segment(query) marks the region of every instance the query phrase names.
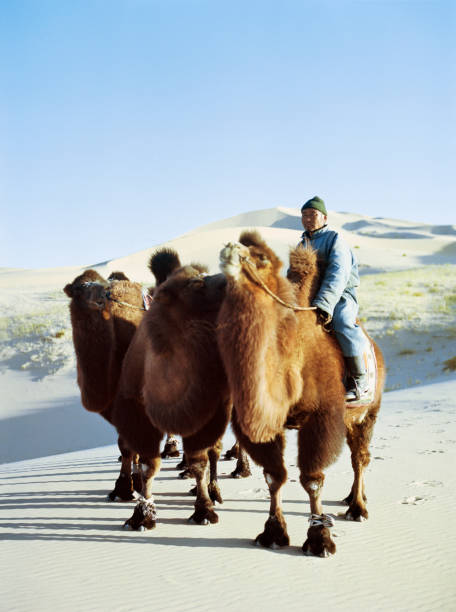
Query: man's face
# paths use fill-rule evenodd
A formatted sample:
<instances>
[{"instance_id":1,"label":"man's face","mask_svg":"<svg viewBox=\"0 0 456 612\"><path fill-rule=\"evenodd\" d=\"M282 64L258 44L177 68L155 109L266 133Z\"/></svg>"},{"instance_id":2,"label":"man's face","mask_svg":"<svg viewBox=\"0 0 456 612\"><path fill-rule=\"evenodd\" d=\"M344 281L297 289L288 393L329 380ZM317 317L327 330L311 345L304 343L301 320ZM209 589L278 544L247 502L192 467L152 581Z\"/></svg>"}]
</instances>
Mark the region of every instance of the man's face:
<instances>
[{"instance_id":1,"label":"man's face","mask_svg":"<svg viewBox=\"0 0 456 612\"><path fill-rule=\"evenodd\" d=\"M305 230L311 232L315 231L319 229L325 225L327 218L325 215L318 210L311 208L307 208L302 211L302 224Z\"/></svg>"}]
</instances>

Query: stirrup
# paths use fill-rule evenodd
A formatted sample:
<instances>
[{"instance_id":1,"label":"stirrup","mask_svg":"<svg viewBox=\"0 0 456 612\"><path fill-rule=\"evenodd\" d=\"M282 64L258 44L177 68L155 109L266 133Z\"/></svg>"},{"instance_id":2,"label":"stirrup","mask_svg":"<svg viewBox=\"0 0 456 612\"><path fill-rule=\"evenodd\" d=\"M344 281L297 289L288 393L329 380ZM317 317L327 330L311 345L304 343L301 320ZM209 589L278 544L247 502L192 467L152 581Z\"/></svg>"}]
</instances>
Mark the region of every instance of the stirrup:
<instances>
[{"instance_id":1,"label":"stirrup","mask_svg":"<svg viewBox=\"0 0 456 612\"><path fill-rule=\"evenodd\" d=\"M361 388L357 383L356 380L352 379L354 384L354 386L346 390L345 395L345 401L349 402L352 401L358 401L362 399L367 395L369 390L367 385Z\"/></svg>"}]
</instances>

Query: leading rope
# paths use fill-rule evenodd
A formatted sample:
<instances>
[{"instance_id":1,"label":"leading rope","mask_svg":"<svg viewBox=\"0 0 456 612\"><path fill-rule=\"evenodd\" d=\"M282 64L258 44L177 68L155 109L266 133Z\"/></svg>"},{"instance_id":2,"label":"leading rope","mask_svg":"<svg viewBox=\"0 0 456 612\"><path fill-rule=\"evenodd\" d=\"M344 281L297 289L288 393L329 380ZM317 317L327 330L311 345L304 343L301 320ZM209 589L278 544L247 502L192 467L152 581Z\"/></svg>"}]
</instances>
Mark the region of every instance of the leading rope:
<instances>
[{"instance_id":1,"label":"leading rope","mask_svg":"<svg viewBox=\"0 0 456 612\"><path fill-rule=\"evenodd\" d=\"M239 258L241 262L245 262L249 266L251 274L256 282L274 299L279 303L284 306L290 309L298 311L308 311L318 309L314 306L306 307L290 304L284 301L270 290L258 275L256 272L256 268L249 258L241 256Z\"/></svg>"}]
</instances>

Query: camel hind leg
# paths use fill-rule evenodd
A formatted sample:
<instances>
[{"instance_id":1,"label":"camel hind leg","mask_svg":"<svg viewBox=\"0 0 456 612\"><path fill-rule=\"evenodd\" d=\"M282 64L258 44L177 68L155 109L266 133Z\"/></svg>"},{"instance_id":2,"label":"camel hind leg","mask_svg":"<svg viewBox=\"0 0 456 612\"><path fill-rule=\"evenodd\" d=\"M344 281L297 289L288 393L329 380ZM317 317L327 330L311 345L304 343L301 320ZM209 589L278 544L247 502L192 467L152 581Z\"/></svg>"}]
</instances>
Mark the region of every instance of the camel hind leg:
<instances>
[{"instance_id":1,"label":"camel hind leg","mask_svg":"<svg viewBox=\"0 0 456 612\"><path fill-rule=\"evenodd\" d=\"M238 450L237 461L235 469L231 474L231 477L236 478L246 478L251 476L251 472L248 457L246 452L237 442L238 446Z\"/></svg>"},{"instance_id":2,"label":"camel hind leg","mask_svg":"<svg viewBox=\"0 0 456 612\"><path fill-rule=\"evenodd\" d=\"M132 477L132 461L134 457L133 452L128 447L120 435L118 438L118 446L121 453L121 469L113 490L107 496L109 501L131 501L135 499Z\"/></svg>"},{"instance_id":3,"label":"camel hind leg","mask_svg":"<svg viewBox=\"0 0 456 612\"><path fill-rule=\"evenodd\" d=\"M225 452L224 459L229 460L236 458L237 460L236 466L233 472L231 472L231 477L236 478L245 478L250 476L251 474L248 457L244 449L240 446L239 441L236 441L234 445L230 449Z\"/></svg>"},{"instance_id":4,"label":"camel hind leg","mask_svg":"<svg viewBox=\"0 0 456 612\"><path fill-rule=\"evenodd\" d=\"M368 413L360 423L356 422L348 422L346 438L351 452L351 459L354 475L354 481L350 493L343 501L349 505L349 507L345 515L346 519L360 522L368 519L368 513L366 505L365 485L364 478L365 471L370 462L370 458L369 445L372 437L373 429L376 419L376 413Z\"/></svg>"},{"instance_id":5,"label":"camel hind leg","mask_svg":"<svg viewBox=\"0 0 456 612\"><path fill-rule=\"evenodd\" d=\"M138 493L142 492L143 485L142 470L139 454L133 454L133 468L132 481L134 490Z\"/></svg>"},{"instance_id":6,"label":"camel hind leg","mask_svg":"<svg viewBox=\"0 0 456 612\"><path fill-rule=\"evenodd\" d=\"M215 445L208 450L209 468L209 479L208 490L210 498L214 502L223 503L223 501L220 490L218 484L218 472L217 474L218 462L221 454L222 448L222 442L220 438Z\"/></svg>"},{"instance_id":7,"label":"camel hind leg","mask_svg":"<svg viewBox=\"0 0 456 612\"><path fill-rule=\"evenodd\" d=\"M201 525L205 525L218 522L218 516L214 510L214 504L210 496L208 477L208 450L196 451L188 451L185 447L185 438L184 445L190 472L196 479L196 493L197 497L195 503L195 511L187 521Z\"/></svg>"}]
</instances>

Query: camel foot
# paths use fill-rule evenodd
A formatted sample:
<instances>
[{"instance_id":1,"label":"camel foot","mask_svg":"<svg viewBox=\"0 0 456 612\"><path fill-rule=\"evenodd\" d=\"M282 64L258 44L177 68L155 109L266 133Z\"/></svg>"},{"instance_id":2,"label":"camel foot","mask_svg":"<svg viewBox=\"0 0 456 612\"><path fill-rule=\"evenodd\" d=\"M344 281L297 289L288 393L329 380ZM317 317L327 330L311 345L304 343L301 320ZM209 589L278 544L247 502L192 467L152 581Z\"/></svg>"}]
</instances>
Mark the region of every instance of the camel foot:
<instances>
[{"instance_id":1,"label":"camel foot","mask_svg":"<svg viewBox=\"0 0 456 612\"><path fill-rule=\"evenodd\" d=\"M289 545L289 537L287 532L285 519L281 515L270 517L266 522L264 531L255 538L255 543L259 544L264 547L269 548L283 547Z\"/></svg>"},{"instance_id":2,"label":"camel foot","mask_svg":"<svg viewBox=\"0 0 456 612\"><path fill-rule=\"evenodd\" d=\"M349 508L345 514L345 519L351 521L362 522L368 519L368 513L367 509L359 504L351 503Z\"/></svg>"},{"instance_id":3,"label":"camel foot","mask_svg":"<svg viewBox=\"0 0 456 612\"><path fill-rule=\"evenodd\" d=\"M331 537L329 528L322 525L308 527L307 538L302 548L304 555L311 556L328 557L336 552L336 546Z\"/></svg>"},{"instance_id":4,"label":"camel foot","mask_svg":"<svg viewBox=\"0 0 456 612\"><path fill-rule=\"evenodd\" d=\"M184 479L188 479L193 477L193 476L192 472L188 469L185 469L184 471L179 474L179 478Z\"/></svg>"},{"instance_id":5,"label":"camel foot","mask_svg":"<svg viewBox=\"0 0 456 612\"><path fill-rule=\"evenodd\" d=\"M143 492L142 491L142 487L143 483L142 480L142 476L140 472L134 472L132 476L133 490L139 493Z\"/></svg>"},{"instance_id":6,"label":"camel foot","mask_svg":"<svg viewBox=\"0 0 456 612\"><path fill-rule=\"evenodd\" d=\"M223 502L222 496L217 482L215 481L211 481L208 486L208 491L210 498L213 502L216 502L222 504Z\"/></svg>"},{"instance_id":7,"label":"camel foot","mask_svg":"<svg viewBox=\"0 0 456 612\"><path fill-rule=\"evenodd\" d=\"M131 477L121 473L116 481L113 491L108 494L107 499L111 501L131 501L135 499L132 481Z\"/></svg>"},{"instance_id":8,"label":"camel foot","mask_svg":"<svg viewBox=\"0 0 456 612\"><path fill-rule=\"evenodd\" d=\"M188 522L200 525L204 525L213 524L217 523L219 519L217 514L214 511L212 507L212 502L205 501L199 502L198 500L195 504L195 511L193 515L189 517Z\"/></svg>"},{"instance_id":9,"label":"camel foot","mask_svg":"<svg viewBox=\"0 0 456 612\"><path fill-rule=\"evenodd\" d=\"M161 458L176 457L180 455L178 447L178 443L176 439L171 439L167 441L161 454Z\"/></svg>"},{"instance_id":10,"label":"camel foot","mask_svg":"<svg viewBox=\"0 0 456 612\"><path fill-rule=\"evenodd\" d=\"M139 501L135 507L132 517L124 523L124 528L128 528L135 531L140 531L149 530L155 528L157 515L156 514L156 508L154 503L143 499L142 501Z\"/></svg>"}]
</instances>

